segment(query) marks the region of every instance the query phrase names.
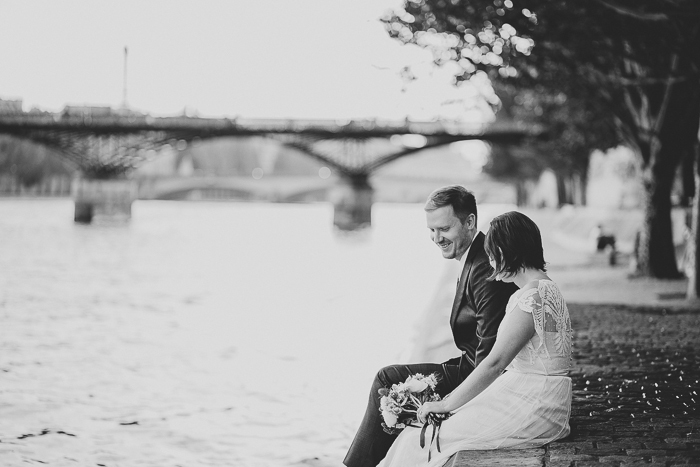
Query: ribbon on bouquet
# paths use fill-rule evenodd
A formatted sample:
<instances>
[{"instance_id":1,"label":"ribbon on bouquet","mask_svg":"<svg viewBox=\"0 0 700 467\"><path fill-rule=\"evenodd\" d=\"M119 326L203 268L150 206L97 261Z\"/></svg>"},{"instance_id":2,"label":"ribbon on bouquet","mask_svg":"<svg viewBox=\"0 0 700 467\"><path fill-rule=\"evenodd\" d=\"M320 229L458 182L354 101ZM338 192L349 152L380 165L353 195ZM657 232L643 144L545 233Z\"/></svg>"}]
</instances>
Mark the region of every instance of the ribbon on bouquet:
<instances>
[{"instance_id":1,"label":"ribbon on bouquet","mask_svg":"<svg viewBox=\"0 0 700 467\"><path fill-rule=\"evenodd\" d=\"M433 430L431 439L430 444L428 450L428 463L431 459L431 452L433 443L435 443L438 452L441 452L440 448L439 437L439 433L442 422L442 420L434 417L430 414L427 419L422 428L420 434L420 447L423 448L425 447L425 436L427 429L428 425L433 425Z\"/></svg>"}]
</instances>

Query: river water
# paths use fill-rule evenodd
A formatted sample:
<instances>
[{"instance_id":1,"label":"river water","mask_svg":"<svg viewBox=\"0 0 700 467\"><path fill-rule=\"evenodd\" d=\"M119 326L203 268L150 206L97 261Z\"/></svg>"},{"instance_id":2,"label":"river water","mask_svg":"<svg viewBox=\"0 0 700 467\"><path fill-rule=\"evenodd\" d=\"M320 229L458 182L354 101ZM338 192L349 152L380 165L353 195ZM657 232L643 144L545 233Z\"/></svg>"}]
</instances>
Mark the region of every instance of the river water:
<instances>
[{"instance_id":1,"label":"river water","mask_svg":"<svg viewBox=\"0 0 700 467\"><path fill-rule=\"evenodd\" d=\"M201 465L254 466L339 465L360 421L373 373L382 365L403 361L415 332L416 319L426 308L447 264L429 238L421 205L375 204L372 229L349 235L334 231L330 204L293 205L289 204L138 201L133 206L133 218L127 223L74 224L72 200L0 200L0 312L2 327L0 346L0 466L48 463L52 465L158 466Z\"/></svg>"}]
</instances>

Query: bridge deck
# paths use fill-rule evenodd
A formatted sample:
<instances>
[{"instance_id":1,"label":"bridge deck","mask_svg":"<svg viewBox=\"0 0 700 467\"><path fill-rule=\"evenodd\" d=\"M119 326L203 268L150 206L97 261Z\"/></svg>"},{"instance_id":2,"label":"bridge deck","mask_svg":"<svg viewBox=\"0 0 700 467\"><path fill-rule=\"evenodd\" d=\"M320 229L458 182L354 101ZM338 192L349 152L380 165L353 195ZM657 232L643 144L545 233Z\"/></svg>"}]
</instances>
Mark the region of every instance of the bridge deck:
<instances>
[{"instance_id":1,"label":"bridge deck","mask_svg":"<svg viewBox=\"0 0 700 467\"><path fill-rule=\"evenodd\" d=\"M192 132L207 136L236 136L278 134L301 134L340 138L357 138L386 137L398 134L416 134L428 136L457 138L454 140L473 139L497 139L540 135L542 128L512 123L481 123L447 120L425 121L395 120L323 120L222 118L174 117L154 117L149 115L129 113L104 115L47 113L23 113L0 113L0 133L14 134L19 131L80 131L104 134L122 134L149 131Z\"/></svg>"},{"instance_id":2,"label":"bridge deck","mask_svg":"<svg viewBox=\"0 0 700 467\"><path fill-rule=\"evenodd\" d=\"M117 178L142 163L148 150L156 150L167 146L185 149L188 142L199 139L260 136L274 138L279 143L303 152L348 177L365 177L381 166L423 150L466 140L482 140L499 143L516 143L528 137L541 137L545 134L541 128L512 122L479 123L449 120L425 121L252 119L234 118L157 117L126 111L109 110L94 114L89 112L77 113L20 112L0 113L0 133L22 137L57 149L64 157L77 165L89 178ZM423 138L418 144L406 142L408 135L419 135Z\"/></svg>"}]
</instances>

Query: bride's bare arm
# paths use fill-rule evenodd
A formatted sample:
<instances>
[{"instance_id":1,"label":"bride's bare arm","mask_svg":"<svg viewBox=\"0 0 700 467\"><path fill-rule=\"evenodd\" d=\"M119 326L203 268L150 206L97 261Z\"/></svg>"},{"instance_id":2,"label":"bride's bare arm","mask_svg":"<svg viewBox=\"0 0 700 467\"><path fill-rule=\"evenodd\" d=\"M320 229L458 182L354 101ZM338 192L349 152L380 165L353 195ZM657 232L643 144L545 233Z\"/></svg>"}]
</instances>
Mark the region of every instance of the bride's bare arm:
<instances>
[{"instance_id":1,"label":"bride's bare arm","mask_svg":"<svg viewBox=\"0 0 700 467\"><path fill-rule=\"evenodd\" d=\"M423 421L429 412L442 413L453 411L470 401L497 379L507 366L533 336L535 332L534 322L532 314L524 311L517 307L505 316L492 351L458 387L450 393L450 397L437 402L425 403L421 412Z\"/></svg>"}]
</instances>

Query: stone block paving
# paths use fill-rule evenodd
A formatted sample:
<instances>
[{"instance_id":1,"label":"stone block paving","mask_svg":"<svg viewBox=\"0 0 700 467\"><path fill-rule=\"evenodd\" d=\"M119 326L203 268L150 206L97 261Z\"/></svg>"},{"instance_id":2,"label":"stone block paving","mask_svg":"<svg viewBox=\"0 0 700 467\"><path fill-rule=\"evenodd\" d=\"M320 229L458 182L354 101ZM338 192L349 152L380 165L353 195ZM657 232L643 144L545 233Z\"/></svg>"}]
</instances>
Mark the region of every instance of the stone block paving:
<instances>
[{"instance_id":1,"label":"stone block paving","mask_svg":"<svg viewBox=\"0 0 700 467\"><path fill-rule=\"evenodd\" d=\"M692 307L669 310L660 307L627 307L623 306L571 304L569 308L575 333L574 346L574 369L571 374L574 385L571 421L572 431L570 437L547 446L543 465L573 467L642 465L649 466L700 465L700 311Z\"/></svg>"}]
</instances>

